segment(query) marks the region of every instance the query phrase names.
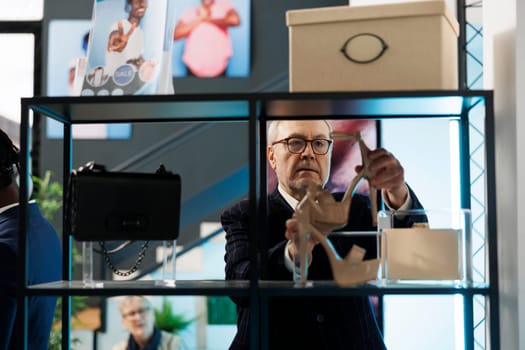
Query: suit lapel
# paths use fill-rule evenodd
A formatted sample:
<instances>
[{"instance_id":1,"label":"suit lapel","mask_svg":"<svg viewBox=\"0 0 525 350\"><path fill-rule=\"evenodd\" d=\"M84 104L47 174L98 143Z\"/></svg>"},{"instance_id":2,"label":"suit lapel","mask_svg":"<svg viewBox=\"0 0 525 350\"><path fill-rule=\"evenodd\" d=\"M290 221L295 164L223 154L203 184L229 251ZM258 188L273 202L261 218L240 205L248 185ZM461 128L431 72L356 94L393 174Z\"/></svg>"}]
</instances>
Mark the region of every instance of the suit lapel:
<instances>
[{"instance_id":1,"label":"suit lapel","mask_svg":"<svg viewBox=\"0 0 525 350\"><path fill-rule=\"evenodd\" d=\"M268 197L268 233L269 245L270 247L286 239L285 238L284 233L286 228L285 226L286 220L292 217L294 211L285 200L276 188Z\"/></svg>"}]
</instances>

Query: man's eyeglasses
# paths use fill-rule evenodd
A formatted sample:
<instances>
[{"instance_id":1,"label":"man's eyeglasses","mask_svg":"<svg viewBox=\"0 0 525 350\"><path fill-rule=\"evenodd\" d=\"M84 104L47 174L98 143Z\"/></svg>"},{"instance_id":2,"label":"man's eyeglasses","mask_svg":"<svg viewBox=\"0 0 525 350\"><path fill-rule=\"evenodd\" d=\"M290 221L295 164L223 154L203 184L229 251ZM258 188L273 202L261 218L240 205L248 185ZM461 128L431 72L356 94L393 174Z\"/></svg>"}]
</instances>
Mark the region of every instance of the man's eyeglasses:
<instances>
[{"instance_id":1,"label":"man's eyeglasses","mask_svg":"<svg viewBox=\"0 0 525 350\"><path fill-rule=\"evenodd\" d=\"M130 311L126 313L123 313L122 316L124 318L131 318L135 316L135 315L144 316L150 309L149 307L146 307L142 308L138 308L140 309Z\"/></svg>"},{"instance_id":2,"label":"man's eyeglasses","mask_svg":"<svg viewBox=\"0 0 525 350\"><path fill-rule=\"evenodd\" d=\"M299 154L303 153L306 148L308 142L311 144L313 152L318 155L322 155L326 154L329 150L333 140L323 139L319 139L307 140L302 138L294 137L290 137L284 139L273 142L272 146L279 143L286 143L289 153Z\"/></svg>"}]
</instances>

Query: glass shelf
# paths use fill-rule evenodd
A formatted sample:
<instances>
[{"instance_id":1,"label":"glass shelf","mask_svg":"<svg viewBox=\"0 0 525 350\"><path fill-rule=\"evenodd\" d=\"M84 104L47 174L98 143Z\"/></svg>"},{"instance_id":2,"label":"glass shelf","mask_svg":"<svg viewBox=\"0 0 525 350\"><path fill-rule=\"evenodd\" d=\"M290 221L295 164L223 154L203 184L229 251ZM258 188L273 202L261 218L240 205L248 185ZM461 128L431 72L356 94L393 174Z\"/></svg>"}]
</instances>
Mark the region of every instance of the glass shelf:
<instances>
[{"instance_id":1,"label":"glass shelf","mask_svg":"<svg viewBox=\"0 0 525 350\"><path fill-rule=\"evenodd\" d=\"M77 280L73 281L59 281L32 285L28 287L27 291L29 295L119 295L127 294L164 295L216 295L249 296L249 281L202 280L177 280L174 286L168 286L160 284L155 280L121 281L103 280L105 281L94 281L94 284L87 285L82 281Z\"/></svg>"},{"instance_id":2,"label":"glass shelf","mask_svg":"<svg viewBox=\"0 0 525 350\"><path fill-rule=\"evenodd\" d=\"M215 96L205 100L198 101L190 97L182 98L175 96L112 96L107 98L99 97L72 97L64 100L60 98L40 98L22 99L22 104L33 110L65 123L129 122L189 121L200 121L211 120L215 121L226 120L248 120L249 114L249 102L241 97L230 96L222 97Z\"/></svg>"},{"instance_id":3,"label":"glass shelf","mask_svg":"<svg viewBox=\"0 0 525 350\"><path fill-rule=\"evenodd\" d=\"M175 286L160 285L155 281L97 281L92 285L87 286L81 281L60 281L28 286L28 295L109 295L134 294L157 295L210 295L249 296L250 281L198 280L177 280ZM475 283L471 284L462 284L452 281L430 281L414 283L402 282L396 283L391 281L387 284L380 281L375 281L350 287L340 287L332 281L310 281L304 286L300 286L291 281L275 281L261 280L256 284L260 294L268 296L321 295L375 295L398 294L455 294L472 295L476 294L485 295L489 293L489 288L488 284Z\"/></svg>"},{"instance_id":4,"label":"glass shelf","mask_svg":"<svg viewBox=\"0 0 525 350\"><path fill-rule=\"evenodd\" d=\"M224 121L249 120L251 105L264 109L267 119L287 117L351 117L355 118L436 117L448 117L459 116L465 111L491 95L491 91L438 91L369 92L339 93L292 93L227 94L193 95L170 95L67 97L44 97L22 98L22 110L30 109L62 122L83 124L87 123L183 121ZM319 108L307 108L295 109L296 106L304 105L307 99L308 104Z\"/></svg>"},{"instance_id":5,"label":"glass shelf","mask_svg":"<svg viewBox=\"0 0 525 350\"><path fill-rule=\"evenodd\" d=\"M297 285L290 281L260 281L258 286L261 290L261 293L269 296L316 295L322 295L326 296L333 295L375 295L398 294L462 294L467 295L480 294L485 295L489 293L489 288L488 284L459 284L453 281L429 281L422 283L390 283L386 284L381 281L374 281L350 287L341 287L336 285L334 281L308 281L305 286Z\"/></svg>"}]
</instances>

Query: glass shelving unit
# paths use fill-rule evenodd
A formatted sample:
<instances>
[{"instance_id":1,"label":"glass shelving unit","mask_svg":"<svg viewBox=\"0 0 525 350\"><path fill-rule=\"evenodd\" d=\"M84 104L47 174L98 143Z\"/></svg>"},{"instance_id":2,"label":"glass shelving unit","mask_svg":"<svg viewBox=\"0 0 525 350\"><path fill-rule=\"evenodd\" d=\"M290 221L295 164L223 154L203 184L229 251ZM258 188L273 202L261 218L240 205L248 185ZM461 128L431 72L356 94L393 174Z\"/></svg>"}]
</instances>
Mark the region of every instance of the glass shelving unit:
<instances>
[{"instance_id":1,"label":"glass shelving unit","mask_svg":"<svg viewBox=\"0 0 525 350\"><path fill-rule=\"evenodd\" d=\"M70 236L66 231L63 235L63 281L29 286L25 284L27 257L22 253L17 264L20 278L18 308L23 311L27 297L33 295L55 295L65 297L76 295L112 296L130 294L157 295L212 295L249 297L256 320L267 319L265 306L271 296L356 295L376 295L381 296L395 294L417 295L440 294L458 294L464 296L465 349L474 350L474 298L484 297L487 317L486 330L489 348L499 348L499 323L496 230L493 97L491 91L462 91L403 91L332 93L280 93L144 96L58 97L22 98L21 140L22 174L28 174L30 119L32 113L59 121L64 125L63 178L65 183L71 171L72 138L71 131L72 124L109 123L218 122L247 122L249 158L249 198L251 202L251 227L256 227L259 233L253 236L251 257L253 269L249 281L204 280L198 281L177 280L175 287L159 286L150 281L104 281L103 287L85 287L81 281L71 281ZM255 240L257 236L264 237L265 209L259 200L267 195L265 147L259 147L266 144L266 121L277 119L368 119L380 120L397 118L443 118L459 122L461 204L463 208L471 209L473 196L482 207L480 215L476 215L476 225L481 225L482 261L488 268L475 274L472 282L464 284L451 283L399 284L370 283L348 288L340 288L332 281L317 281L300 289L291 282L263 280L264 259L256 266L266 243ZM479 188L473 189L471 169L473 148L479 151L479 146L473 144L473 134L480 145L484 159L482 193L479 197ZM264 338L268 325L252 322L252 349L266 349ZM63 303L63 347L69 340L69 303ZM27 203L20 203L21 215L20 232L26 232ZM294 106L310 103L321 108L303 108L298 111ZM21 251L25 253L26 237L22 234L19 242ZM21 184L21 199L27 192L26 184Z\"/></svg>"}]
</instances>

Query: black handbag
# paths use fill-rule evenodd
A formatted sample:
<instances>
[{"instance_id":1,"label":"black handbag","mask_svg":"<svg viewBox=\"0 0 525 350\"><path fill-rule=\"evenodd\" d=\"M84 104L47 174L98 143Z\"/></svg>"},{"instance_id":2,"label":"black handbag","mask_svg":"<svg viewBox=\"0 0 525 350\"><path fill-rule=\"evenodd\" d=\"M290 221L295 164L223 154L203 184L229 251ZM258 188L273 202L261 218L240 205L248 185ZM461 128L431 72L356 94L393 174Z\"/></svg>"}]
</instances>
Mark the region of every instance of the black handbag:
<instances>
[{"instance_id":1,"label":"black handbag","mask_svg":"<svg viewBox=\"0 0 525 350\"><path fill-rule=\"evenodd\" d=\"M163 165L153 174L144 173L112 172L106 170L104 166L91 162L71 173L66 200L66 226L74 238L80 241L137 240L176 240L179 233L181 182L179 175L166 171Z\"/></svg>"}]
</instances>

